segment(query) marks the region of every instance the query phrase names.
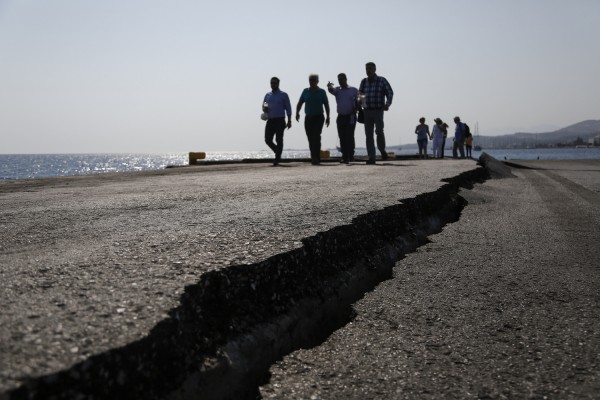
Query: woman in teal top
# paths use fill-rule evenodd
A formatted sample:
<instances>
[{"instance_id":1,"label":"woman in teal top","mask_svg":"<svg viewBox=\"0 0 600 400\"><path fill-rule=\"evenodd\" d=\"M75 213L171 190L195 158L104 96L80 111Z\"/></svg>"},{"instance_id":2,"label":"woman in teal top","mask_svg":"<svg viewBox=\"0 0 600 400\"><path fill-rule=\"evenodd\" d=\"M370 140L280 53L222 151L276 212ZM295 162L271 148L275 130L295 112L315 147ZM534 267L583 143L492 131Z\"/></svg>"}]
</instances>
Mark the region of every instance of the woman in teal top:
<instances>
[{"instance_id":1,"label":"woman in teal top","mask_svg":"<svg viewBox=\"0 0 600 400\"><path fill-rule=\"evenodd\" d=\"M305 119L304 124L311 155L311 164L316 165L320 164L321 135L324 123L328 128L330 121L330 110L327 95L325 90L318 87L319 77L315 74L309 75L309 88L304 89L297 105L296 120L299 121L300 117L300 110L305 103ZM326 119L323 114L323 108L326 113Z\"/></svg>"},{"instance_id":2,"label":"woman in teal top","mask_svg":"<svg viewBox=\"0 0 600 400\"><path fill-rule=\"evenodd\" d=\"M431 134L429 130L429 126L425 122L425 118L421 117L419 120L420 124L416 126L415 133L417 136L417 141L419 150L419 154L420 158L428 158L427 153L427 149L428 139L431 139Z\"/></svg>"}]
</instances>

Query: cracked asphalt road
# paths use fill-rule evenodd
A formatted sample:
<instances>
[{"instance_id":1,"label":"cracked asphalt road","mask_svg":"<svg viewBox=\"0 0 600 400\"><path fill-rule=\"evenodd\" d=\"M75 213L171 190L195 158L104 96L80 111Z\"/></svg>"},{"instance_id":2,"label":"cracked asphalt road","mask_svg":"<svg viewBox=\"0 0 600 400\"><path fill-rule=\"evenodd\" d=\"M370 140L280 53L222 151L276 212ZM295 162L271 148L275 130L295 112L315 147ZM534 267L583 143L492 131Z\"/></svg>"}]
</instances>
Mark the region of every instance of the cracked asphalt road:
<instances>
[{"instance_id":1,"label":"cracked asphalt road","mask_svg":"<svg viewBox=\"0 0 600 400\"><path fill-rule=\"evenodd\" d=\"M376 166L331 164L315 167L301 163L292 163L276 168L261 164L238 164L192 167L140 173L109 174L0 183L0 305L0 394L19 385L22 379L57 372L99 353L122 346L142 338L177 305L184 286L197 282L204 272L238 264L251 264L300 246L302 239L350 222L358 215L396 204L402 199L436 190L444 184L441 180L478 167L472 160L411 160L380 163Z\"/></svg>"},{"instance_id":2,"label":"cracked asphalt road","mask_svg":"<svg viewBox=\"0 0 600 400\"><path fill-rule=\"evenodd\" d=\"M270 381L260 388L264 399L428 399L451 398L511 399L518 398L547 399L596 399L600 391L600 260L598 241L600 234L600 160L586 161L549 161L515 162L534 169L512 169L517 178L487 181L461 193L469 202L458 222L446 226L442 232L430 237L432 241L396 264L393 279L383 282L355 305L356 318L350 324L335 332L321 346L294 352L272 367Z\"/></svg>"}]
</instances>

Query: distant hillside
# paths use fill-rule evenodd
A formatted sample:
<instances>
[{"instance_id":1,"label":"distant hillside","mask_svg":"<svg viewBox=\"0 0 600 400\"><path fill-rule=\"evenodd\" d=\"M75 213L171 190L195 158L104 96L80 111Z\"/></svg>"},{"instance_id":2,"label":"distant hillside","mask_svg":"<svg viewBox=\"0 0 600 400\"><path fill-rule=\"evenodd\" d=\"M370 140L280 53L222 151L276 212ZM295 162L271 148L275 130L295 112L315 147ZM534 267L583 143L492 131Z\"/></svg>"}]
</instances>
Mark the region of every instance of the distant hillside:
<instances>
[{"instance_id":1,"label":"distant hillside","mask_svg":"<svg viewBox=\"0 0 600 400\"><path fill-rule=\"evenodd\" d=\"M508 135L492 136L487 136L479 135L474 138L474 145L478 145L485 149L496 148L513 148L557 146L561 144L572 143L580 137L586 144L589 139L600 135L600 120L586 120L553 132L537 133L530 133L520 132Z\"/></svg>"}]
</instances>

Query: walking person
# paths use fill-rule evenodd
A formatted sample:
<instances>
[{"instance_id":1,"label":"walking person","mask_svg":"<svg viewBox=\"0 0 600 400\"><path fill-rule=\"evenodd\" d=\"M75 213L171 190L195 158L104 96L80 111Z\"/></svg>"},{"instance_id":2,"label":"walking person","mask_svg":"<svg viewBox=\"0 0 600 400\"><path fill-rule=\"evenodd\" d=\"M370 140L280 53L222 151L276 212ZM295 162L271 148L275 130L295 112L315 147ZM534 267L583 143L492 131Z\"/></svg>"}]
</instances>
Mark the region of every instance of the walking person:
<instances>
[{"instance_id":1,"label":"walking person","mask_svg":"<svg viewBox=\"0 0 600 400\"><path fill-rule=\"evenodd\" d=\"M469 132L467 132L465 138L465 144L466 154L466 158L471 159L472 157L472 151L473 137L471 133Z\"/></svg>"},{"instance_id":2,"label":"walking person","mask_svg":"<svg viewBox=\"0 0 600 400\"><path fill-rule=\"evenodd\" d=\"M369 61L366 65L366 70L367 78L362 79L359 89L359 93L361 100L361 105L364 110L364 121L368 159L367 164L375 164L376 153L375 149L374 132L377 137L377 147L381 153L382 161L388 158L385 148L384 121L384 111L388 111L392 103L393 95L393 91L388 81L383 77L376 75L376 64Z\"/></svg>"},{"instance_id":3,"label":"walking person","mask_svg":"<svg viewBox=\"0 0 600 400\"><path fill-rule=\"evenodd\" d=\"M321 135L324 123L328 128L330 121L330 111L327 94L324 90L318 87L319 77L316 73L309 75L309 87L303 90L296 108L296 120L299 121L300 117L300 110L305 103L305 118L304 125L309 145L311 156L311 163L314 165L320 165ZM323 114L323 109L326 113L326 119Z\"/></svg>"},{"instance_id":4,"label":"walking person","mask_svg":"<svg viewBox=\"0 0 600 400\"><path fill-rule=\"evenodd\" d=\"M463 159L465 158L464 150L464 146L466 135L464 124L461 122L460 117L456 116L454 119L455 124L456 124L454 140L453 145L453 158L458 158L457 149L460 154L460 158Z\"/></svg>"},{"instance_id":5,"label":"walking person","mask_svg":"<svg viewBox=\"0 0 600 400\"><path fill-rule=\"evenodd\" d=\"M443 122L439 117L434 119L435 124L432 129L432 136L433 158L443 158L443 153L444 133L442 127Z\"/></svg>"},{"instance_id":6,"label":"walking person","mask_svg":"<svg viewBox=\"0 0 600 400\"><path fill-rule=\"evenodd\" d=\"M441 127L443 133L443 137L441 151L441 158L443 159L444 157L445 145L448 133L448 130L449 126L446 122L442 122Z\"/></svg>"},{"instance_id":7,"label":"walking person","mask_svg":"<svg viewBox=\"0 0 600 400\"><path fill-rule=\"evenodd\" d=\"M284 92L279 89L280 80L276 77L272 77L270 81L271 91L266 94L263 101L263 111L266 115L267 120L265 127L265 142L275 154L275 158L273 164L275 166L279 165L283 148L283 138L286 125L289 130L292 124L291 113L292 111L289 96ZM287 114L287 124L285 118ZM275 143L272 141L275 137Z\"/></svg>"},{"instance_id":8,"label":"walking person","mask_svg":"<svg viewBox=\"0 0 600 400\"><path fill-rule=\"evenodd\" d=\"M334 88L333 83L329 82L328 86L328 90L336 99L338 117L337 115L336 122L342 155L342 162L346 164L353 160L355 145L355 141L354 136L356 124L356 103L358 96L358 89L348 85L346 73L339 73L338 78L339 86Z\"/></svg>"},{"instance_id":9,"label":"walking person","mask_svg":"<svg viewBox=\"0 0 600 400\"><path fill-rule=\"evenodd\" d=\"M415 130L415 134L417 134L417 142L419 150L419 156L422 160L427 158L427 149L428 139L431 139L431 135L430 132L429 127L425 122L425 118L421 117L419 120L420 124L416 126Z\"/></svg>"}]
</instances>

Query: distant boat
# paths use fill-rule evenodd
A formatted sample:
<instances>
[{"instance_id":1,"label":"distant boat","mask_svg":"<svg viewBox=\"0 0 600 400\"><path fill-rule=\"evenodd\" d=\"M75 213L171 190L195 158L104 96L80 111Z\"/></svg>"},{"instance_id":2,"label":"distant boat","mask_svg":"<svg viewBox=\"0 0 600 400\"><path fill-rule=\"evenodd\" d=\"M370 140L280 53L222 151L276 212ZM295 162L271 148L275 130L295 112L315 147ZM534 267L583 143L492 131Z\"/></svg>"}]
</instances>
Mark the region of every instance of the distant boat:
<instances>
[{"instance_id":1,"label":"distant boat","mask_svg":"<svg viewBox=\"0 0 600 400\"><path fill-rule=\"evenodd\" d=\"M475 125L475 137L478 141L479 139L479 125L478 120ZM481 151L482 149L483 148L479 145L475 145L474 148L475 151Z\"/></svg>"}]
</instances>

